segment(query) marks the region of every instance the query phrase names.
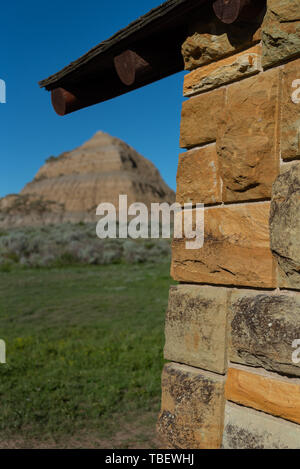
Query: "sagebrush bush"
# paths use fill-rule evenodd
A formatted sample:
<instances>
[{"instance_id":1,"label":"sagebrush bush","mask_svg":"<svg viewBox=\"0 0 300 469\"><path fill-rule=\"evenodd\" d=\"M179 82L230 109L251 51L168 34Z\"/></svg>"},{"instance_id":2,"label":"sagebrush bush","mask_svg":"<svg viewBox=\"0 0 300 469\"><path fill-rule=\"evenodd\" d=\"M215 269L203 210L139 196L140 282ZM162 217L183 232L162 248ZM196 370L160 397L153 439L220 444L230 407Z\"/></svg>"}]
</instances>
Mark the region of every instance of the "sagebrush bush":
<instances>
[{"instance_id":1,"label":"sagebrush bush","mask_svg":"<svg viewBox=\"0 0 300 469\"><path fill-rule=\"evenodd\" d=\"M82 223L74 224L67 223L60 225L52 225L41 227L28 227L9 230L0 234L0 271L8 271L16 264L26 267L47 267L77 264L100 265L125 262L126 263L157 262L170 256L170 240L162 239L155 240L131 239L108 239L102 240L96 237L95 224L90 223L86 224Z\"/></svg>"}]
</instances>

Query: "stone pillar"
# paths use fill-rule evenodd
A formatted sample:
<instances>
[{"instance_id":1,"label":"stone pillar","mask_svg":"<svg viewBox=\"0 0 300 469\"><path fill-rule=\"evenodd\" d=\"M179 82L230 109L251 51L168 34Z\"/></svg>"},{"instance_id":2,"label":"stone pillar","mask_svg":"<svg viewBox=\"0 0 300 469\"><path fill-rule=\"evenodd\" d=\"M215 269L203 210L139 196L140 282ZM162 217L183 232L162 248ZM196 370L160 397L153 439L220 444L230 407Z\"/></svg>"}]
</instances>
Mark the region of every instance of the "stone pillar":
<instances>
[{"instance_id":1,"label":"stone pillar","mask_svg":"<svg viewBox=\"0 0 300 469\"><path fill-rule=\"evenodd\" d=\"M162 407L158 422L158 431L163 448L300 448L300 361L295 347L300 346L300 3L290 0L268 0L266 14L254 24L223 25L210 14L190 24L190 34L182 48L187 74L184 81L184 96L189 99L183 103L180 144L186 151L179 156L177 184L177 199L178 203L205 203L205 238L203 249L187 250L185 239L173 239L172 276L180 284L171 287L166 322L165 359L171 362L164 367L162 382Z\"/></svg>"}]
</instances>

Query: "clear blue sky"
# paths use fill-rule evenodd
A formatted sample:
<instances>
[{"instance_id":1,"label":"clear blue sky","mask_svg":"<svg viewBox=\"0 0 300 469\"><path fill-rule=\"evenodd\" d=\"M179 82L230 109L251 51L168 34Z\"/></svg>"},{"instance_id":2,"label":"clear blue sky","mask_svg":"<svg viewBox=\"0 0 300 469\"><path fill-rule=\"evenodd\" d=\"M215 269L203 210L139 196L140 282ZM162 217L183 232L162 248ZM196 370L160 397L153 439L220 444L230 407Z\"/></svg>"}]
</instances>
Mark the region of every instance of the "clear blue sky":
<instances>
[{"instance_id":1,"label":"clear blue sky","mask_svg":"<svg viewBox=\"0 0 300 469\"><path fill-rule=\"evenodd\" d=\"M174 189L176 184L176 172L179 150L179 131L182 91L183 72L126 95L64 117L57 116L51 106L49 93L39 88L37 82L62 68L97 44L152 8L162 3L162 0L131 0L127 3L123 0L72 0L52 0L44 4L36 0L16 0L12 2L5 2L1 5L0 56L0 79L5 80L7 88L7 104L0 104L1 140L1 173L0 197L20 191L25 184L32 179L47 157L75 148L91 137L98 130L105 131L124 140L155 164L168 184Z\"/></svg>"}]
</instances>

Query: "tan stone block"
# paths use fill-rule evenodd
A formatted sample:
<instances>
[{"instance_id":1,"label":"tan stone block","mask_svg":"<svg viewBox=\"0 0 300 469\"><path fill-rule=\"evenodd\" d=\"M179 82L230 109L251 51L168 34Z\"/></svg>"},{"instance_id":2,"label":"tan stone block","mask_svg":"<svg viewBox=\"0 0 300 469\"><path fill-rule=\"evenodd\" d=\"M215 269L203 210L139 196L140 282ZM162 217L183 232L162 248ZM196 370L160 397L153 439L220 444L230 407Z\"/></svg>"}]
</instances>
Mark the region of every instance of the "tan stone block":
<instances>
[{"instance_id":1,"label":"tan stone block","mask_svg":"<svg viewBox=\"0 0 300 469\"><path fill-rule=\"evenodd\" d=\"M300 449L300 426L298 425L270 415L227 402L225 409L225 419L223 440L222 449Z\"/></svg>"},{"instance_id":2,"label":"tan stone block","mask_svg":"<svg viewBox=\"0 0 300 469\"><path fill-rule=\"evenodd\" d=\"M164 353L165 359L176 362L182 363L222 374L226 373L227 363L227 298L228 290L225 288L216 287L188 285L171 286L170 292L168 308L166 316L166 325L165 329L166 341Z\"/></svg>"},{"instance_id":3,"label":"tan stone block","mask_svg":"<svg viewBox=\"0 0 300 469\"><path fill-rule=\"evenodd\" d=\"M221 175L223 182L223 201L241 201L271 198L272 185L279 172L280 161L278 140L279 94L279 70L273 70L231 85L229 88L218 140L218 151Z\"/></svg>"},{"instance_id":4,"label":"tan stone block","mask_svg":"<svg viewBox=\"0 0 300 469\"><path fill-rule=\"evenodd\" d=\"M243 369L229 368L225 389L226 399L243 405L249 407L298 423L300 423L300 380L275 377L266 373L250 372Z\"/></svg>"},{"instance_id":5,"label":"tan stone block","mask_svg":"<svg viewBox=\"0 0 300 469\"><path fill-rule=\"evenodd\" d=\"M221 202L222 198L221 193L221 181L218 160L216 150L216 145L214 144L195 150L191 150L179 156L179 163L177 175L177 188L176 201L181 204L188 203L198 203L211 204Z\"/></svg>"},{"instance_id":6,"label":"tan stone block","mask_svg":"<svg viewBox=\"0 0 300 469\"><path fill-rule=\"evenodd\" d=\"M214 16L213 18L205 18L205 15L201 15L201 21L197 21L190 25L190 30L189 35L182 46L182 53L186 70L191 70L207 64L221 59L253 45L261 40L261 30L259 24L249 24L237 23L229 25L221 22Z\"/></svg>"},{"instance_id":7,"label":"tan stone block","mask_svg":"<svg viewBox=\"0 0 300 469\"><path fill-rule=\"evenodd\" d=\"M172 273L174 279L183 282L262 287L270 288L276 286L276 275L273 257L270 249L269 228L269 218L270 202L244 204L205 209L205 234L204 245L202 249L186 249L186 239L174 239L173 244Z\"/></svg>"},{"instance_id":8,"label":"tan stone block","mask_svg":"<svg viewBox=\"0 0 300 469\"><path fill-rule=\"evenodd\" d=\"M254 47L233 56L231 56L203 67L196 69L184 77L184 96L188 97L201 92L224 85L255 74L259 72L261 68L261 46L259 45Z\"/></svg>"},{"instance_id":9,"label":"tan stone block","mask_svg":"<svg viewBox=\"0 0 300 469\"><path fill-rule=\"evenodd\" d=\"M276 15L276 16L280 22L286 23L295 21L300 20L300 5L298 1L292 0L267 0L268 11Z\"/></svg>"},{"instance_id":10,"label":"tan stone block","mask_svg":"<svg viewBox=\"0 0 300 469\"><path fill-rule=\"evenodd\" d=\"M293 0L268 0L268 9L262 27L263 31L262 35L263 43L263 65L265 68L274 66L289 59L300 55L300 2Z\"/></svg>"},{"instance_id":11,"label":"tan stone block","mask_svg":"<svg viewBox=\"0 0 300 469\"><path fill-rule=\"evenodd\" d=\"M218 89L191 99L184 102L182 108L180 146L183 148L190 148L194 146L213 142L215 141L220 123L221 114L224 108L225 102L225 89Z\"/></svg>"},{"instance_id":12,"label":"tan stone block","mask_svg":"<svg viewBox=\"0 0 300 469\"><path fill-rule=\"evenodd\" d=\"M232 290L229 302L229 320L231 333L230 346L230 361L237 363L259 367L282 374L300 376L300 364L293 363L293 354L295 350L292 346L293 342L300 338L300 293L292 292L280 293L243 290Z\"/></svg>"},{"instance_id":13,"label":"tan stone block","mask_svg":"<svg viewBox=\"0 0 300 469\"><path fill-rule=\"evenodd\" d=\"M160 438L163 442L164 448L187 449L217 449L221 446L224 418L224 409L225 405L224 390L224 377L179 364L171 363L165 366L162 377L162 397L161 412L158 421L157 429Z\"/></svg>"},{"instance_id":14,"label":"tan stone block","mask_svg":"<svg viewBox=\"0 0 300 469\"><path fill-rule=\"evenodd\" d=\"M300 289L300 236L299 238L300 227L300 162L295 162L277 178L273 186L273 190L270 214L270 234L271 248L278 265L279 279L279 286L282 288L289 288Z\"/></svg>"},{"instance_id":15,"label":"tan stone block","mask_svg":"<svg viewBox=\"0 0 300 469\"><path fill-rule=\"evenodd\" d=\"M298 94L296 89L300 89L300 60L296 60L283 67L282 97L281 138L281 155L282 159L287 160L294 159L300 156L300 91ZM299 98L299 103L294 101ZM299 83L295 83L297 79Z\"/></svg>"},{"instance_id":16,"label":"tan stone block","mask_svg":"<svg viewBox=\"0 0 300 469\"><path fill-rule=\"evenodd\" d=\"M282 174L291 170L295 165L299 164L299 161L297 160L293 161L291 161L281 162L280 169L280 174Z\"/></svg>"}]
</instances>

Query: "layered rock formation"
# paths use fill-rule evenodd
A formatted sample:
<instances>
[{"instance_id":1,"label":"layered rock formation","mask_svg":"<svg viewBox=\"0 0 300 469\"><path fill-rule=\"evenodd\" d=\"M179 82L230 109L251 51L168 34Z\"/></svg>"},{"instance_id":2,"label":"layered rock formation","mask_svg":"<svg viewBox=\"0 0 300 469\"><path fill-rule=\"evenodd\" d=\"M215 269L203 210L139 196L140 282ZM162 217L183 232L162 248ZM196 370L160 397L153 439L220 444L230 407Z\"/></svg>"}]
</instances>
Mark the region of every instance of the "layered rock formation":
<instances>
[{"instance_id":1,"label":"layered rock formation","mask_svg":"<svg viewBox=\"0 0 300 469\"><path fill-rule=\"evenodd\" d=\"M154 202L166 202L173 203L175 198L174 192L166 185L155 166L149 161L124 142L105 133L99 131L93 138L75 150L62 154L57 157L50 157L39 171L32 182L28 183L19 195L11 195L0 200L0 227L32 225L66 222L94 221L96 217L96 207L103 202L113 203L118 210L119 194L126 194L128 198L128 205L137 202L142 202L148 206Z\"/></svg>"},{"instance_id":2,"label":"layered rock formation","mask_svg":"<svg viewBox=\"0 0 300 469\"><path fill-rule=\"evenodd\" d=\"M64 206L53 201L43 200L39 195L33 194L24 195L18 194L12 194L0 199L0 228L18 227L25 226L36 226L46 224L62 223L65 219Z\"/></svg>"}]
</instances>

